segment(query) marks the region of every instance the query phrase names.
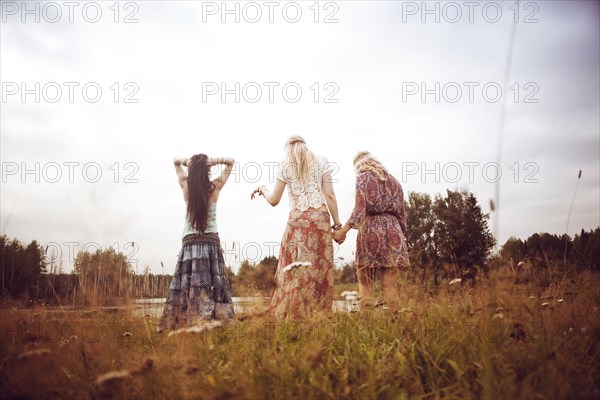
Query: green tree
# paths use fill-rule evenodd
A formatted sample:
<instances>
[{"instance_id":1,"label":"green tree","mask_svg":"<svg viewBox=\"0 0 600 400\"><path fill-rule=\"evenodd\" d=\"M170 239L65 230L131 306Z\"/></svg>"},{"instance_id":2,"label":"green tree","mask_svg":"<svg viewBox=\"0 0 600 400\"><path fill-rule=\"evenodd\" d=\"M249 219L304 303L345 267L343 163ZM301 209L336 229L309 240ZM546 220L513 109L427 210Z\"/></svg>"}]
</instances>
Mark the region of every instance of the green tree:
<instances>
[{"instance_id":1,"label":"green tree","mask_svg":"<svg viewBox=\"0 0 600 400\"><path fill-rule=\"evenodd\" d=\"M423 270L435 263L436 257L436 252L433 237L433 230L435 222L432 207L432 200L430 195L426 193L410 192L407 200L405 204L407 217L407 227L406 236L412 268Z\"/></svg>"},{"instance_id":2,"label":"green tree","mask_svg":"<svg viewBox=\"0 0 600 400\"><path fill-rule=\"evenodd\" d=\"M16 239L9 239L6 235L0 236L0 271L2 287L2 297L10 296L16 298L26 295L32 297L37 288L37 283L40 275L46 273L46 265L45 260L46 252L35 240L31 242L26 246Z\"/></svg>"},{"instance_id":3,"label":"green tree","mask_svg":"<svg viewBox=\"0 0 600 400\"><path fill-rule=\"evenodd\" d=\"M544 232L542 233L535 233L526 239L525 243L527 250L527 254L529 257L544 260L561 260L564 258L565 246L566 244L568 250L571 240L568 236L564 235L560 237L557 235Z\"/></svg>"},{"instance_id":4,"label":"green tree","mask_svg":"<svg viewBox=\"0 0 600 400\"><path fill-rule=\"evenodd\" d=\"M255 289L263 291L269 291L274 288L275 282L274 277L278 262L277 258L273 256L263 258L254 268L253 281Z\"/></svg>"},{"instance_id":5,"label":"green tree","mask_svg":"<svg viewBox=\"0 0 600 400\"><path fill-rule=\"evenodd\" d=\"M495 243L494 239L489 230L487 222L489 215L483 213L474 195L466 190L448 191L446 197L436 196L433 207L434 221L434 241L437 253L442 262L453 264L464 270L471 270L476 267L483 268L488 257Z\"/></svg>"},{"instance_id":6,"label":"green tree","mask_svg":"<svg viewBox=\"0 0 600 400\"><path fill-rule=\"evenodd\" d=\"M248 260L243 260L236 276L236 280L239 286L247 289L251 289L254 281L254 272L255 272L253 267Z\"/></svg>"},{"instance_id":7,"label":"green tree","mask_svg":"<svg viewBox=\"0 0 600 400\"><path fill-rule=\"evenodd\" d=\"M130 277L133 273L133 267L128 261L126 255L121 252L117 252L112 247L104 250L97 250L93 253L86 251L80 251L77 255L74 264L74 272L79 276L79 285L83 301L95 303L100 300L116 297L123 297L128 293Z\"/></svg>"},{"instance_id":8,"label":"green tree","mask_svg":"<svg viewBox=\"0 0 600 400\"><path fill-rule=\"evenodd\" d=\"M347 263L337 270L336 271L334 282L336 284L344 284L357 283L356 266L354 262L350 263Z\"/></svg>"},{"instance_id":9,"label":"green tree","mask_svg":"<svg viewBox=\"0 0 600 400\"><path fill-rule=\"evenodd\" d=\"M600 271L600 227L597 228L588 232L582 229L581 233L575 236L572 243L572 248L570 256L571 261L580 269L587 268L591 269L595 271Z\"/></svg>"},{"instance_id":10,"label":"green tree","mask_svg":"<svg viewBox=\"0 0 600 400\"><path fill-rule=\"evenodd\" d=\"M527 248L525 244L522 240L512 236L505 243L502 247L500 251L500 256L503 262L507 262L511 264L514 269L522 259L526 256L527 252Z\"/></svg>"}]
</instances>

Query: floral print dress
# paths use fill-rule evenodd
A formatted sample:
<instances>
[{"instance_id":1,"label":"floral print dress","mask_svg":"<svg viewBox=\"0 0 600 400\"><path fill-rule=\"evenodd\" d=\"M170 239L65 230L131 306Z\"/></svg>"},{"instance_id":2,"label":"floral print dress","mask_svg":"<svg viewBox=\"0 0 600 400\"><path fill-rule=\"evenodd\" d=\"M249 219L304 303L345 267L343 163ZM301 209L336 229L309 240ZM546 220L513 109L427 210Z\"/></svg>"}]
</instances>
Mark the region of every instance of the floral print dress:
<instances>
[{"instance_id":1,"label":"floral print dress","mask_svg":"<svg viewBox=\"0 0 600 400\"><path fill-rule=\"evenodd\" d=\"M396 178L389 174L386 180L380 180L374 172L366 171L357 175L356 183L355 206L348 223L351 227L358 229L358 234L356 248L356 261L358 268L404 268L409 266L408 252L405 235L406 227L406 217L402 187Z\"/></svg>"},{"instance_id":2,"label":"floral print dress","mask_svg":"<svg viewBox=\"0 0 600 400\"><path fill-rule=\"evenodd\" d=\"M333 298L333 247L329 212L318 208L326 204L322 181L327 178L329 164L324 156L316 156L309 168L311 179L307 182L300 182L290 174L290 163L282 161L279 166L276 177L287 184L290 201L290 212L282 240L275 278L277 283L271 298L271 310L276 319L281 320L289 319L294 320L306 318L316 313L331 313Z\"/></svg>"}]
</instances>

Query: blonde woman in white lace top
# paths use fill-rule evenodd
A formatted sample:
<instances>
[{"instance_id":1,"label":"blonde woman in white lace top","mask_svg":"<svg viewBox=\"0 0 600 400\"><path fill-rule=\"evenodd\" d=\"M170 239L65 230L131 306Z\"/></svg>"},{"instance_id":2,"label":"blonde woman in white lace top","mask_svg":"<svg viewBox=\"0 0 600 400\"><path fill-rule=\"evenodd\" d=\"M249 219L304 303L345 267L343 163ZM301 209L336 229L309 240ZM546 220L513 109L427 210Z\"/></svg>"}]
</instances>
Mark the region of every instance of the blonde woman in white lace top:
<instances>
[{"instance_id":1,"label":"blonde woman in white lace top","mask_svg":"<svg viewBox=\"0 0 600 400\"><path fill-rule=\"evenodd\" d=\"M333 260L332 229L337 229L341 227L335 193L333 188L331 168L326 158L318 155L309 150L303 138L299 136L291 136L286 142L284 159L280 162L276 176L276 180L272 191L261 185L252 192L251 199L258 195L263 196L272 207L278 205L287 185L290 202L290 212L281 244L276 276L277 286L274 290L271 300L271 307L274 314L278 319L290 318L295 319L307 317L315 312L331 312L333 296L332 284ZM294 268L285 268L291 266L298 266Z\"/></svg>"}]
</instances>

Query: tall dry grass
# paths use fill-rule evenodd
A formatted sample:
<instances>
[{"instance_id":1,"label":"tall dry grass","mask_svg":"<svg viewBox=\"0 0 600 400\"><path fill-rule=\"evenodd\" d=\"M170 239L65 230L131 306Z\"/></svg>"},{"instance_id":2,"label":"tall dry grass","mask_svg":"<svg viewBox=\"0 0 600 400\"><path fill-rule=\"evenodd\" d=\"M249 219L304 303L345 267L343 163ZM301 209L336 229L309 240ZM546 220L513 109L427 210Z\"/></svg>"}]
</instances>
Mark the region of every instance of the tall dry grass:
<instances>
[{"instance_id":1,"label":"tall dry grass","mask_svg":"<svg viewBox=\"0 0 600 400\"><path fill-rule=\"evenodd\" d=\"M421 285L403 281L400 287L402 302L400 309L395 313L379 308L356 313L339 313L298 323L274 323L264 317L248 317L231 325L201 332L172 335L155 333L156 318L136 317L126 311L85 311L62 313L45 310L1 309L0 380L0 398L105 398L168 399L283 398L323 399L328 398L518 398L598 398L600 377L600 277L587 271L541 284L534 279L516 285L517 276L509 269L501 269L474 285L448 285L447 281L434 291L425 291Z\"/></svg>"}]
</instances>

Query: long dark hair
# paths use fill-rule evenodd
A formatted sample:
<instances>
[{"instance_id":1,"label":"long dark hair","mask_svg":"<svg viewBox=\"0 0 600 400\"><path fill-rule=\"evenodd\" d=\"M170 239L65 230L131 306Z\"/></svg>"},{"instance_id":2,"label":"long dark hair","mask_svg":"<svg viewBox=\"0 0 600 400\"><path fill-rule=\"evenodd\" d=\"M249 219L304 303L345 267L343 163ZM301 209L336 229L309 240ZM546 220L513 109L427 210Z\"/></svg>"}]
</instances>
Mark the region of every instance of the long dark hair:
<instances>
[{"instance_id":1,"label":"long dark hair","mask_svg":"<svg viewBox=\"0 0 600 400\"><path fill-rule=\"evenodd\" d=\"M204 232L208 222L208 211L210 195L214 189L214 185L209 176L210 169L207 164L208 157L204 154L195 154L188 162L188 193L187 216L193 228L200 232Z\"/></svg>"}]
</instances>

